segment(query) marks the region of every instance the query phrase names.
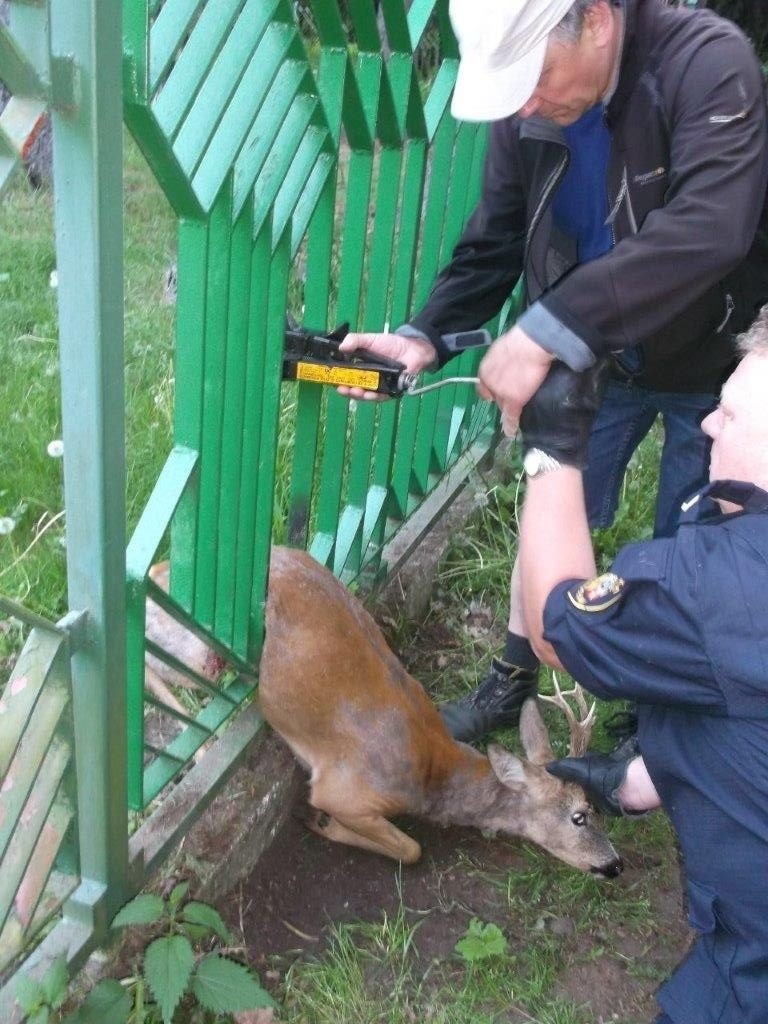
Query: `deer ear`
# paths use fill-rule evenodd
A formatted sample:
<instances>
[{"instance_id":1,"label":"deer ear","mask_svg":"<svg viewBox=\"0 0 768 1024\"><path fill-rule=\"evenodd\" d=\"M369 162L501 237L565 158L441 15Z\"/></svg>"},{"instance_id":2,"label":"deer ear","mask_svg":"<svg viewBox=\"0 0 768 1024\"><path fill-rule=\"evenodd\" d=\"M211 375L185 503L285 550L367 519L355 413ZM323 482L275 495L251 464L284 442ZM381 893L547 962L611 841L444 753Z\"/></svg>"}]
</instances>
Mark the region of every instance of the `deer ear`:
<instances>
[{"instance_id":1,"label":"deer ear","mask_svg":"<svg viewBox=\"0 0 768 1024\"><path fill-rule=\"evenodd\" d=\"M487 754L493 770L499 780L509 788L516 789L523 785L526 781L524 765L520 759L500 745L496 744L488 744Z\"/></svg>"},{"instance_id":2,"label":"deer ear","mask_svg":"<svg viewBox=\"0 0 768 1024\"><path fill-rule=\"evenodd\" d=\"M551 746L548 732L540 713L536 697L527 699L524 703L521 711L519 728L521 740L528 759L534 764L543 765L555 759Z\"/></svg>"}]
</instances>

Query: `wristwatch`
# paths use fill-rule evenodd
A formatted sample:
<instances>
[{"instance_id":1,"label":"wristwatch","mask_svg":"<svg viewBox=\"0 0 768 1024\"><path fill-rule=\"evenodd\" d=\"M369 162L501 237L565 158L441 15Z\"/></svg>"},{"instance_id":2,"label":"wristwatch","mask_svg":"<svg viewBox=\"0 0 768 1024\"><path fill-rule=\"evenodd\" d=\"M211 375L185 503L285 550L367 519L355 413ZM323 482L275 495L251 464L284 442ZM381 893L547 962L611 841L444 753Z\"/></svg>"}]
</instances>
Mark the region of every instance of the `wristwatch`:
<instances>
[{"instance_id":1,"label":"wristwatch","mask_svg":"<svg viewBox=\"0 0 768 1024\"><path fill-rule=\"evenodd\" d=\"M562 468L562 464L552 456L540 449L534 447L529 450L524 457L523 468L528 477L534 477L540 474L550 472Z\"/></svg>"}]
</instances>

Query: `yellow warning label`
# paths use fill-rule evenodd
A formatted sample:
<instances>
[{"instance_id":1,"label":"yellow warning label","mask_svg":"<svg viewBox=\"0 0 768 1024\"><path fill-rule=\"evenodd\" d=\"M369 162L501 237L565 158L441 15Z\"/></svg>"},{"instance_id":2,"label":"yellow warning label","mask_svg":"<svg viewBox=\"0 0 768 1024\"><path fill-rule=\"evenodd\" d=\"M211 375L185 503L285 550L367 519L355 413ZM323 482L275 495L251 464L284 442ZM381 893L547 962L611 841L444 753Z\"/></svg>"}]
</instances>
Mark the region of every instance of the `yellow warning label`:
<instances>
[{"instance_id":1,"label":"yellow warning label","mask_svg":"<svg viewBox=\"0 0 768 1024\"><path fill-rule=\"evenodd\" d=\"M334 386L340 385L352 387L358 387L369 390L377 390L379 384L380 374L375 371L359 370L351 368L325 366L316 364L299 362L296 365L296 379Z\"/></svg>"}]
</instances>

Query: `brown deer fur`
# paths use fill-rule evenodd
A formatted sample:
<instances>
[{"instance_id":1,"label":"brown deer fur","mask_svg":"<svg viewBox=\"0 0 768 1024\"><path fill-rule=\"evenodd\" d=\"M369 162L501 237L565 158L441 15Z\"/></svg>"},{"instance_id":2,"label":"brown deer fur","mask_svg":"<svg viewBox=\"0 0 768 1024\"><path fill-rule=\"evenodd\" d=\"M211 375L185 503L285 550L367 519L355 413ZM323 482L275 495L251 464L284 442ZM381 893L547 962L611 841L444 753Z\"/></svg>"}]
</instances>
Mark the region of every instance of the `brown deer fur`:
<instances>
[{"instance_id":1,"label":"brown deer fur","mask_svg":"<svg viewBox=\"0 0 768 1024\"><path fill-rule=\"evenodd\" d=\"M524 836L580 870L611 876L621 871L621 861L597 822L581 788L551 777L542 766L554 757L535 701L527 701L521 720L521 736L529 761L522 760L498 745L490 745L487 757L451 738L435 705L389 649L373 619L333 574L302 551L277 547L272 552L266 618L266 639L260 667L259 701L263 714L310 772L311 828L330 839L357 846L410 863L420 858L421 846L387 819L405 814L448 824L472 825L506 834Z\"/></svg>"}]
</instances>

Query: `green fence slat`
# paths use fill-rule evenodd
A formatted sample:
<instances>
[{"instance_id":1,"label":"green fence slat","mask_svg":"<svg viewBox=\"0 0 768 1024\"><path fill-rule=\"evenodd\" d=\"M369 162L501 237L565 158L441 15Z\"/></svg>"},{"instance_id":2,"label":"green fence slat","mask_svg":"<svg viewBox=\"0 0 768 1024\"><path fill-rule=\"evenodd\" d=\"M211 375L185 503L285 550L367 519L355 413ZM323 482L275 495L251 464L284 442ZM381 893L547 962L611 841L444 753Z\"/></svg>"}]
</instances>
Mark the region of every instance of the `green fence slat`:
<instances>
[{"instance_id":1,"label":"green fence slat","mask_svg":"<svg viewBox=\"0 0 768 1024\"><path fill-rule=\"evenodd\" d=\"M272 255L271 226L268 222L255 236L251 256L247 349L243 368L244 390L247 399L244 410L241 473L239 496L236 571L234 581L234 623L233 648L243 658L248 658L251 632L251 606L254 590L254 565L256 537L256 509L260 475L257 468L262 446L263 403L255 398L264 394L268 360L265 312L269 301L269 286Z\"/></svg>"},{"instance_id":2,"label":"green fence slat","mask_svg":"<svg viewBox=\"0 0 768 1024\"><path fill-rule=\"evenodd\" d=\"M440 258L443 235L443 218L451 174L451 165L456 127L452 118L447 114L441 122L433 142L430 167L428 190L426 194L415 281L415 300L417 309L425 302L433 281L440 267Z\"/></svg>"},{"instance_id":3,"label":"green fence slat","mask_svg":"<svg viewBox=\"0 0 768 1024\"><path fill-rule=\"evenodd\" d=\"M26 728L45 688L60 678L65 678L68 671L66 639L64 635L41 629L35 629L30 634L16 663L0 698L0 710L2 714L2 728L0 732L0 779L6 775Z\"/></svg>"},{"instance_id":4,"label":"green fence slat","mask_svg":"<svg viewBox=\"0 0 768 1024\"><path fill-rule=\"evenodd\" d=\"M322 49L315 77L317 89L335 148L339 145L343 115L344 85L347 73L348 59L346 50L332 50Z\"/></svg>"},{"instance_id":5,"label":"green fence slat","mask_svg":"<svg viewBox=\"0 0 768 1024\"><path fill-rule=\"evenodd\" d=\"M176 444L200 452L202 431L203 383L207 294L206 281L209 246L209 228L206 222L195 220L181 220L179 227L177 272L178 278L175 367L176 393L175 397L174 436ZM172 562L171 593L187 611L191 611L194 602L199 494L199 471L182 497L172 525Z\"/></svg>"},{"instance_id":6,"label":"green fence slat","mask_svg":"<svg viewBox=\"0 0 768 1024\"><path fill-rule=\"evenodd\" d=\"M224 41L229 36L233 21L242 7L242 0L209 0L202 11L172 70L162 88L155 96L152 105L153 112L164 133L169 137L173 137L181 121L185 117Z\"/></svg>"},{"instance_id":7,"label":"green fence slat","mask_svg":"<svg viewBox=\"0 0 768 1024\"><path fill-rule=\"evenodd\" d=\"M341 513L337 527L334 552L333 573L339 577L348 565L350 555L356 547L359 552L365 508L361 506L346 505ZM359 565L359 555L357 561L350 567L352 574L356 575Z\"/></svg>"},{"instance_id":8,"label":"green fence slat","mask_svg":"<svg viewBox=\"0 0 768 1024\"><path fill-rule=\"evenodd\" d=\"M449 108L458 69L458 61L444 61L439 69L432 87L424 105L424 116L427 132L427 136L430 140L434 139L444 118L449 115Z\"/></svg>"},{"instance_id":9,"label":"green fence slat","mask_svg":"<svg viewBox=\"0 0 768 1024\"><path fill-rule=\"evenodd\" d=\"M200 0L166 0L151 27L151 43L149 68L150 90L154 93L160 80L169 67L191 24L200 4Z\"/></svg>"},{"instance_id":10,"label":"green fence slat","mask_svg":"<svg viewBox=\"0 0 768 1024\"><path fill-rule=\"evenodd\" d=\"M63 773L68 763L71 753L69 746L65 742L56 741L49 748L42 762L24 812L23 828L16 828L11 842L0 862L0 930L4 926L12 903L29 863L34 850L57 795Z\"/></svg>"},{"instance_id":11,"label":"green fence slat","mask_svg":"<svg viewBox=\"0 0 768 1024\"><path fill-rule=\"evenodd\" d=\"M339 47L346 50L347 39L338 5L330 3L325 0L311 0L311 6L312 14L322 48Z\"/></svg>"},{"instance_id":12,"label":"green fence slat","mask_svg":"<svg viewBox=\"0 0 768 1024\"><path fill-rule=\"evenodd\" d=\"M302 137L295 154L290 161L278 189L274 204L273 234L277 236L290 227L290 252L293 257L296 231L290 223L308 184L324 141L325 133L309 127ZM279 184L280 178L280 166L277 162L265 168L265 180L273 176Z\"/></svg>"},{"instance_id":13,"label":"green fence slat","mask_svg":"<svg viewBox=\"0 0 768 1024\"><path fill-rule=\"evenodd\" d=\"M327 183L334 173L335 165L335 158L325 153L320 153L317 158L304 187L301 192L293 212L290 249L292 257L295 257L306 235L314 212L320 201ZM323 135L322 148L326 148L327 136Z\"/></svg>"},{"instance_id":14,"label":"green fence slat","mask_svg":"<svg viewBox=\"0 0 768 1024\"><path fill-rule=\"evenodd\" d=\"M168 528L177 507L182 498L197 467L198 454L195 450L176 444L168 456L127 546L126 563L129 579L143 579L155 559L157 551Z\"/></svg>"},{"instance_id":15,"label":"green fence slat","mask_svg":"<svg viewBox=\"0 0 768 1024\"><path fill-rule=\"evenodd\" d=\"M241 152L235 162L234 177L234 209L238 212L248 196L267 159L275 147L279 149L286 144L276 141L282 130L285 120L295 101L298 90L306 73L302 67L292 62L283 66L278 70L274 83L254 119L253 124L244 141ZM262 220L269 212L269 202L261 197L261 183L256 198L259 208L263 209Z\"/></svg>"},{"instance_id":16,"label":"green fence slat","mask_svg":"<svg viewBox=\"0 0 768 1024\"><path fill-rule=\"evenodd\" d=\"M290 238L286 232L273 250L269 283L269 293L262 401L263 410L258 463L258 487L254 535L253 578L251 597L251 626L249 640L249 654L254 663L260 653L264 629L264 601L271 543L281 385L283 347L285 327L285 297L288 286L290 266Z\"/></svg>"},{"instance_id":17,"label":"green fence slat","mask_svg":"<svg viewBox=\"0 0 768 1024\"><path fill-rule=\"evenodd\" d=\"M427 491L429 474L445 469L445 451L450 430L451 410L456 391L452 388L430 393L424 396L424 403L417 433L412 468L412 472L420 490ZM439 252L439 264L444 265L448 260L466 219L465 208L468 192L467 186L472 166L475 132L473 127L467 125L458 128L450 161L450 175L442 219L442 234Z\"/></svg>"},{"instance_id":18,"label":"green fence slat","mask_svg":"<svg viewBox=\"0 0 768 1024\"><path fill-rule=\"evenodd\" d=\"M436 7L440 5L440 0L412 0L406 16L411 48L416 50Z\"/></svg>"},{"instance_id":19,"label":"green fence slat","mask_svg":"<svg viewBox=\"0 0 768 1024\"><path fill-rule=\"evenodd\" d=\"M48 91L45 85L19 45L8 27L0 21L0 77L11 93L25 97L42 99L47 97Z\"/></svg>"},{"instance_id":20,"label":"green fence slat","mask_svg":"<svg viewBox=\"0 0 768 1024\"><path fill-rule=\"evenodd\" d=\"M258 9L257 0L250 0L233 32L220 52L210 72L198 93L188 115L184 120L173 144L181 165L190 176L194 173L216 135L231 147L231 140L219 133L219 127L234 102L234 111L247 125L246 115L252 115L258 108L289 46L292 36L286 27L267 24L267 11ZM239 126L232 130L227 123L223 131L225 136L233 136Z\"/></svg>"},{"instance_id":21,"label":"green fence slat","mask_svg":"<svg viewBox=\"0 0 768 1024\"><path fill-rule=\"evenodd\" d=\"M364 554L372 540L378 548L380 541L380 533L383 529L388 497L387 488L375 485L370 488L367 496L362 533L362 546Z\"/></svg>"},{"instance_id":22,"label":"green fence slat","mask_svg":"<svg viewBox=\"0 0 768 1024\"><path fill-rule=\"evenodd\" d=\"M155 799L160 792L178 773L208 739L211 733L224 723L232 715L234 707L239 706L253 691L253 685L240 680L235 680L228 689L227 695L219 694L198 714L195 726L186 729L171 741L145 769L144 782L145 801L148 803Z\"/></svg>"},{"instance_id":23,"label":"green fence slat","mask_svg":"<svg viewBox=\"0 0 768 1024\"><path fill-rule=\"evenodd\" d=\"M426 127L412 58L404 54L392 54L386 66L386 77L388 84L386 95L391 96L397 132L400 136L412 138L426 138Z\"/></svg>"},{"instance_id":24,"label":"green fence slat","mask_svg":"<svg viewBox=\"0 0 768 1024\"><path fill-rule=\"evenodd\" d=\"M79 878L51 870L49 859L56 855L55 844L42 835L32 856L30 866L20 885L26 893L37 896L37 902L33 905L31 921L26 918L22 921L12 907L5 925L0 931L0 972L5 972L30 944L30 938L39 934L48 922L78 885ZM46 827L54 835L65 836L70 823L74 816L74 811L68 804L63 803L54 805ZM42 891L32 893L32 887L47 869L47 874Z\"/></svg>"},{"instance_id":25,"label":"green fence slat","mask_svg":"<svg viewBox=\"0 0 768 1024\"><path fill-rule=\"evenodd\" d=\"M376 138L380 114L380 102L382 83L382 62L379 54L369 54L360 52L354 63L354 78L360 95L362 111L371 141Z\"/></svg>"},{"instance_id":26,"label":"green fence slat","mask_svg":"<svg viewBox=\"0 0 768 1024\"><path fill-rule=\"evenodd\" d=\"M240 527L237 511L240 507L241 462L243 455L244 424L246 403L254 398L245 392L243 368L246 363L251 270L252 220L249 206L233 225L231 245L224 388L227 396L221 441L221 466L218 528L215 542L218 548L216 569L215 634L231 647L233 641L234 619L234 582L237 566L237 537Z\"/></svg>"},{"instance_id":27,"label":"green fence slat","mask_svg":"<svg viewBox=\"0 0 768 1024\"><path fill-rule=\"evenodd\" d=\"M406 52L410 56L412 49L411 35L405 5L401 0L381 0L380 10L386 29L387 40L392 51L397 52Z\"/></svg>"},{"instance_id":28,"label":"green fence slat","mask_svg":"<svg viewBox=\"0 0 768 1024\"><path fill-rule=\"evenodd\" d=\"M255 112L257 101L269 84L266 75L271 77L274 70L275 77L271 94L285 84L288 94L287 99L292 99L305 75L304 65L286 61L287 45L292 39L286 31L274 52L266 59L260 47L246 71L195 172L195 188L204 201L215 193L239 154L244 148ZM265 43L273 38L270 32L265 35ZM274 126L271 126L270 136L274 136Z\"/></svg>"},{"instance_id":29,"label":"green fence slat","mask_svg":"<svg viewBox=\"0 0 768 1024\"><path fill-rule=\"evenodd\" d=\"M259 177L258 186L254 194L254 223L257 230L271 211L273 218L273 237L282 234L286 227L289 212L297 200L301 182L307 178L310 168L306 165L307 151L300 156L305 143L305 133L310 123L316 101L307 97L297 96L290 102ZM315 157L322 146L322 136L315 135L309 144L309 153L313 150ZM282 209L278 209L278 195L282 197ZM288 189L293 189L295 194L288 196Z\"/></svg>"},{"instance_id":30,"label":"green fence slat","mask_svg":"<svg viewBox=\"0 0 768 1024\"><path fill-rule=\"evenodd\" d=\"M361 51L369 51L378 52L381 44L377 25L374 5L368 0L347 0L347 9L352 25L354 36ZM319 4L323 0L317 0Z\"/></svg>"},{"instance_id":31,"label":"green fence slat","mask_svg":"<svg viewBox=\"0 0 768 1024\"><path fill-rule=\"evenodd\" d=\"M318 439L321 427L322 388L307 384L298 384L296 388L296 403L294 453L291 469L291 479L287 528L288 543L303 547L307 546ZM324 185L317 207L313 212L308 235L304 273L306 277L305 306L306 324L314 329L326 327L327 323L330 282L330 271L334 241L335 180L330 176ZM307 273L310 267L317 268L314 274Z\"/></svg>"},{"instance_id":32,"label":"green fence slat","mask_svg":"<svg viewBox=\"0 0 768 1024\"><path fill-rule=\"evenodd\" d=\"M2 792L0 790L0 859L4 856L11 836L17 827L19 817L37 777L40 766L53 743L55 734L68 700L68 694L64 686L48 686L37 706L34 714L24 733L13 761L4 775ZM67 758L70 751L67 745Z\"/></svg>"},{"instance_id":33,"label":"green fence slat","mask_svg":"<svg viewBox=\"0 0 768 1024\"><path fill-rule=\"evenodd\" d=\"M122 0L123 60L123 80L124 100L125 104L140 105L146 104L149 99L149 13L146 0Z\"/></svg>"},{"instance_id":34,"label":"green fence slat","mask_svg":"<svg viewBox=\"0 0 768 1024\"><path fill-rule=\"evenodd\" d=\"M194 615L206 628L213 630L215 607L216 551L221 465L221 436L225 403L224 376L227 330L227 301L229 290L229 256L231 237L231 190L227 186L221 192L211 212L206 288L204 368L202 377L203 393L199 483L200 498L197 533Z\"/></svg>"},{"instance_id":35,"label":"green fence slat","mask_svg":"<svg viewBox=\"0 0 768 1024\"><path fill-rule=\"evenodd\" d=\"M140 810L144 807L143 792L143 750L144 728L145 664L145 642L147 581L143 573L136 577L129 569L127 575L126 598L126 724L127 746L127 792L128 806L133 810Z\"/></svg>"},{"instance_id":36,"label":"green fence slat","mask_svg":"<svg viewBox=\"0 0 768 1024\"><path fill-rule=\"evenodd\" d=\"M389 283L394 274L393 257L399 205L402 163L401 150L385 149L380 150L375 197L375 217L367 269L368 278L365 301L364 326L370 330L381 330L386 320L390 296ZM392 324L393 328L399 325Z\"/></svg>"}]
</instances>

